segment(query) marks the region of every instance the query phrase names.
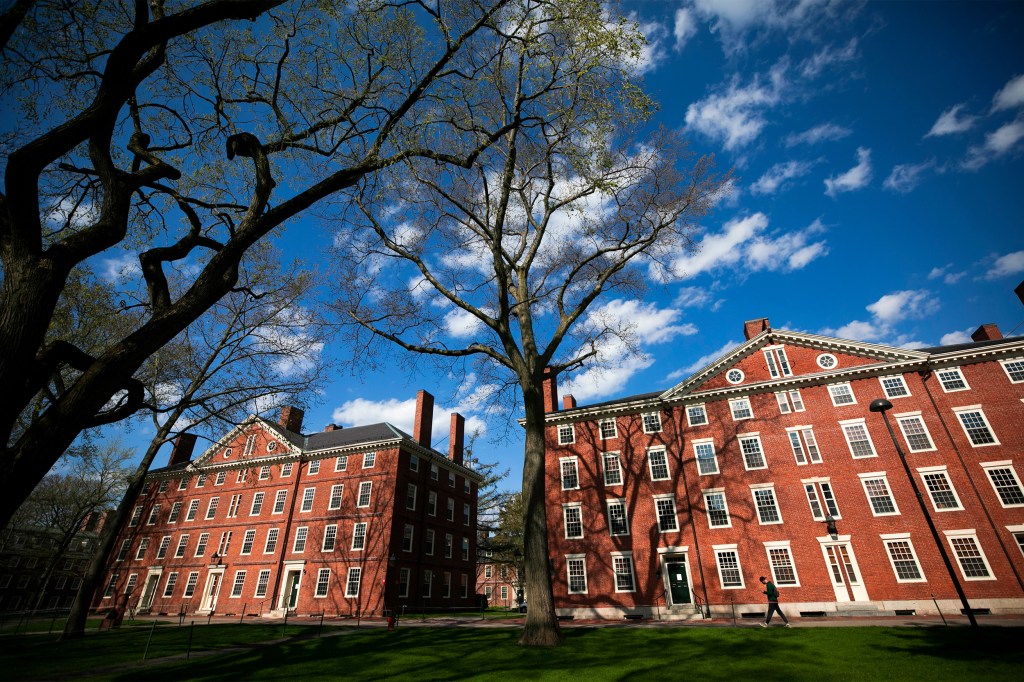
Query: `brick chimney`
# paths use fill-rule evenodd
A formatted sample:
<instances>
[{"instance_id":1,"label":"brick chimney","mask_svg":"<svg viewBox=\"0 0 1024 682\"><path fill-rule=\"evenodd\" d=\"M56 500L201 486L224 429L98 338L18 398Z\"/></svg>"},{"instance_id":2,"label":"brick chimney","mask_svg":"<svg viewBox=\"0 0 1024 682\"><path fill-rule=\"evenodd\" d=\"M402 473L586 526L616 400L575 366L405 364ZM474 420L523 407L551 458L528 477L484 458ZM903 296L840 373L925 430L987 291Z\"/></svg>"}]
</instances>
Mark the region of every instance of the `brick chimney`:
<instances>
[{"instance_id":1,"label":"brick chimney","mask_svg":"<svg viewBox=\"0 0 1024 682\"><path fill-rule=\"evenodd\" d=\"M550 412L558 411L558 397L557 378L548 367L544 369L543 389L544 412Z\"/></svg>"},{"instance_id":2,"label":"brick chimney","mask_svg":"<svg viewBox=\"0 0 1024 682\"><path fill-rule=\"evenodd\" d=\"M465 420L463 416L457 413L451 414L449 441L449 459L458 464L462 465L464 460L464 442Z\"/></svg>"},{"instance_id":3,"label":"brick chimney","mask_svg":"<svg viewBox=\"0 0 1024 682\"><path fill-rule=\"evenodd\" d=\"M431 444L434 397L429 393L421 389L417 394L416 410L413 431L413 439L422 446L429 448Z\"/></svg>"},{"instance_id":4,"label":"brick chimney","mask_svg":"<svg viewBox=\"0 0 1024 682\"><path fill-rule=\"evenodd\" d=\"M337 430L341 430L343 427L340 426L332 423L333 424L329 424L324 428L324 432L331 432Z\"/></svg>"},{"instance_id":5,"label":"brick chimney","mask_svg":"<svg viewBox=\"0 0 1024 682\"><path fill-rule=\"evenodd\" d=\"M281 409L278 425L287 430L296 433L301 433L303 423L304 411L299 408L291 406L286 406Z\"/></svg>"},{"instance_id":6,"label":"brick chimney","mask_svg":"<svg viewBox=\"0 0 1024 682\"><path fill-rule=\"evenodd\" d=\"M749 320L744 323L744 335L746 340L749 340L761 333L763 331L770 329L769 321L768 318L756 318L758 319Z\"/></svg>"},{"instance_id":7,"label":"brick chimney","mask_svg":"<svg viewBox=\"0 0 1024 682\"><path fill-rule=\"evenodd\" d=\"M186 433L181 433L175 439L168 463L168 466L172 466L190 461L197 439L196 434Z\"/></svg>"},{"instance_id":8,"label":"brick chimney","mask_svg":"<svg viewBox=\"0 0 1024 682\"><path fill-rule=\"evenodd\" d=\"M976 342L995 340L1003 339L1003 335L995 323L989 323L981 325L972 335L971 338Z\"/></svg>"},{"instance_id":9,"label":"brick chimney","mask_svg":"<svg viewBox=\"0 0 1024 682\"><path fill-rule=\"evenodd\" d=\"M570 394L563 397L563 409L567 410L576 409L577 405L576 399Z\"/></svg>"}]
</instances>

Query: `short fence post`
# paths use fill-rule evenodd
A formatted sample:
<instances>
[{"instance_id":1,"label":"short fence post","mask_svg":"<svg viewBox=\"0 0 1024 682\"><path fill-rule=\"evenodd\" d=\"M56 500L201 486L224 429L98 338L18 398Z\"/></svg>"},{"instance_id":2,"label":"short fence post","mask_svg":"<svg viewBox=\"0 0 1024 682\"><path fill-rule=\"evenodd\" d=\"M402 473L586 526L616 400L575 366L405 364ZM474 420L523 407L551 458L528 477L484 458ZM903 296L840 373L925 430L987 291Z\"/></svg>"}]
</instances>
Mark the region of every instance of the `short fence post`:
<instances>
[{"instance_id":1,"label":"short fence post","mask_svg":"<svg viewBox=\"0 0 1024 682\"><path fill-rule=\"evenodd\" d=\"M190 629L188 638L187 643L186 660L189 660L194 630L194 619L190 624Z\"/></svg>"},{"instance_id":2,"label":"short fence post","mask_svg":"<svg viewBox=\"0 0 1024 682\"><path fill-rule=\"evenodd\" d=\"M736 616L734 599L732 598L731 597L730 601L732 613L732 617L734 628L736 625Z\"/></svg>"},{"instance_id":3,"label":"short fence post","mask_svg":"<svg viewBox=\"0 0 1024 682\"><path fill-rule=\"evenodd\" d=\"M143 661L147 660L148 653L155 629L157 623L154 619L144 652Z\"/></svg>"},{"instance_id":4,"label":"short fence post","mask_svg":"<svg viewBox=\"0 0 1024 682\"><path fill-rule=\"evenodd\" d=\"M318 638L320 638L322 633L323 625L325 614L325 610L322 610L319 627L318 634Z\"/></svg>"},{"instance_id":5,"label":"short fence post","mask_svg":"<svg viewBox=\"0 0 1024 682\"><path fill-rule=\"evenodd\" d=\"M244 621L245 612L246 608L246 604L243 603L243 606L240 618L239 624L242 624Z\"/></svg>"},{"instance_id":6,"label":"short fence post","mask_svg":"<svg viewBox=\"0 0 1024 682\"><path fill-rule=\"evenodd\" d=\"M932 592L931 596L934 603L939 614L942 619L944 626L949 626L938 604L934 594Z\"/></svg>"}]
</instances>

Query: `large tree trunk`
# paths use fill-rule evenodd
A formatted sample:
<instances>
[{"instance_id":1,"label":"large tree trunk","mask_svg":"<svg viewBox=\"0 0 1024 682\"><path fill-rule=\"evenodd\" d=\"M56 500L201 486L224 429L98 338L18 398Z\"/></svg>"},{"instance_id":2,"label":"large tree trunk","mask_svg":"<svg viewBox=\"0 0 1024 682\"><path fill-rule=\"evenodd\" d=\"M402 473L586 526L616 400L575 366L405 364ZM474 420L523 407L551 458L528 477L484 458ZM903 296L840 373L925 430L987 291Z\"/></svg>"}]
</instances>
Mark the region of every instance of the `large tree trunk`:
<instances>
[{"instance_id":1,"label":"large tree trunk","mask_svg":"<svg viewBox=\"0 0 1024 682\"><path fill-rule=\"evenodd\" d=\"M539 386L524 387L525 425L525 453L523 479L525 572L526 590L529 604L524 631L519 643L526 646L558 646L562 640L554 605L550 569L545 498L545 458L543 393Z\"/></svg>"}]
</instances>

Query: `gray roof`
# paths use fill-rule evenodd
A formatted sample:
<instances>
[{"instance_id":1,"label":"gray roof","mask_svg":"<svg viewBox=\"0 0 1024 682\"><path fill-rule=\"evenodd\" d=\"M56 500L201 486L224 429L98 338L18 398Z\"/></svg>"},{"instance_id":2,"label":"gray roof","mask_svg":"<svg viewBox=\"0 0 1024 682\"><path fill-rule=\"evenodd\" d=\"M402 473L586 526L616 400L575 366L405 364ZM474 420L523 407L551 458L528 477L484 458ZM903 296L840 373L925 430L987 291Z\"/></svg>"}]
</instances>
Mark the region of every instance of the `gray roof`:
<instances>
[{"instance_id":1,"label":"gray roof","mask_svg":"<svg viewBox=\"0 0 1024 682\"><path fill-rule=\"evenodd\" d=\"M332 431L325 431L313 433L305 436L305 443L300 445L305 451L314 451L349 446L364 442L368 443L399 438L412 439L409 435L388 423L379 423L370 425L336 429Z\"/></svg>"}]
</instances>

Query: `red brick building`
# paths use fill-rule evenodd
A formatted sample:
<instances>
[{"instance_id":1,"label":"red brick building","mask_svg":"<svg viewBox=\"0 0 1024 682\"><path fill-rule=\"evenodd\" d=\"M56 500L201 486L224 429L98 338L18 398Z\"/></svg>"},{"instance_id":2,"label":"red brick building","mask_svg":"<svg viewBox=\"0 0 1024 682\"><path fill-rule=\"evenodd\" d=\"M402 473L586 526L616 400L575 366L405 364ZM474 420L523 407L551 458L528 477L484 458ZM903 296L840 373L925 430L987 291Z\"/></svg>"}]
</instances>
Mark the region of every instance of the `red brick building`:
<instances>
[{"instance_id":1,"label":"red brick building","mask_svg":"<svg viewBox=\"0 0 1024 682\"><path fill-rule=\"evenodd\" d=\"M471 607L475 595L477 495L481 477L463 464L464 418L453 413L447 456L430 448L433 398L422 390L418 395L413 436L385 423L343 429L331 426L321 433L302 434L302 410L285 407L277 424L254 416L236 427L194 461L189 461L195 437L179 438L167 468L151 471L133 514L116 543L103 593L97 597L96 608L129 604L143 612L168 613L281 615L288 613L336 616L381 615L386 609Z\"/></svg>"},{"instance_id":2,"label":"red brick building","mask_svg":"<svg viewBox=\"0 0 1024 682\"><path fill-rule=\"evenodd\" d=\"M670 389L582 407L568 395L560 411L554 381L547 383L547 469L548 526L556 607L561 615L620 617L627 615L678 618L765 612L760 575L774 578L786 613L936 613L932 594L945 614L962 607L882 415L868 409L875 399L886 398L892 407L885 413L972 609L1024 613L1024 337L1004 338L994 324L980 327L970 344L911 350L775 329L763 318L745 323L745 343Z\"/></svg>"}]
</instances>

